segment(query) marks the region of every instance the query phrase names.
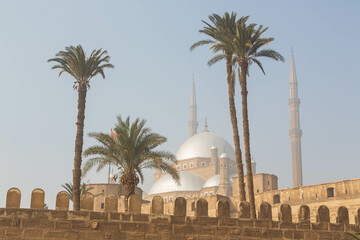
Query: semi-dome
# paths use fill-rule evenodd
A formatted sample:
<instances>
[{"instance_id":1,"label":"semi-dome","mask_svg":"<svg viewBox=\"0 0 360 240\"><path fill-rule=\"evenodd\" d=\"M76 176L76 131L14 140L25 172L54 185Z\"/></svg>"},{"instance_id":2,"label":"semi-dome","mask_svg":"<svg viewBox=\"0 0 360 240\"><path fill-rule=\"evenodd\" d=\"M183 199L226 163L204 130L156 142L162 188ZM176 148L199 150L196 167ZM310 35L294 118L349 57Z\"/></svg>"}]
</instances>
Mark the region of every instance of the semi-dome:
<instances>
[{"instance_id":1,"label":"semi-dome","mask_svg":"<svg viewBox=\"0 0 360 240\"><path fill-rule=\"evenodd\" d=\"M177 160L182 160L191 158L200 157L211 158L211 147L215 145L219 149L225 152L230 159L235 160L235 155L233 147L224 139L216 134L211 132L202 132L193 136L186 140L178 150L176 154Z\"/></svg>"},{"instance_id":2,"label":"semi-dome","mask_svg":"<svg viewBox=\"0 0 360 240\"><path fill-rule=\"evenodd\" d=\"M182 191L199 191L203 186L205 181L199 176L199 175L188 172L181 171L179 172L180 178L180 185L176 185L178 184L172 179L171 175L168 174L162 177L155 182L150 189L148 193L148 195L163 193L167 192Z\"/></svg>"},{"instance_id":3,"label":"semi-dome","mask_svg":"<svg viewBox=\"0 0 360 240\"><path fill-rule=\"evenodd\" d=\"M220 182L220 175L218 174L216 175L215 175L211 177L207 180L203 186L203 188L212 187L218 187ZM233 177L237 177L237 174L231 174L229 177L229 185L232 186L233 181L232 179Z\"/></svg>"}]
</instances>

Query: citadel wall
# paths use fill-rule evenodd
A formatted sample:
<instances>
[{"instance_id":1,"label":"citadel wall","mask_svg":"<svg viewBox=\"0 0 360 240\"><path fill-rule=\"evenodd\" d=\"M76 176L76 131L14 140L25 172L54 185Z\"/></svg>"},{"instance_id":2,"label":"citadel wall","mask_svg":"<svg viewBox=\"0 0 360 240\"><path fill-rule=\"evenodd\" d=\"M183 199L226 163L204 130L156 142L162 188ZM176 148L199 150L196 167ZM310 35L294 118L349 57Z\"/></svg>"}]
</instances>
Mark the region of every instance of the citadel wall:
<instances>
[{"instance_id":1,"label":"citadel wall","mask_svg":"<svg viewBox=\"0 0 360 240\"><path fill-rule=\"evenodd\" d=\"M121 213L117 211L118 199L113 195L106 196L105 205L105 212L92 212L94 201L92 194L88 193L83 196L81 200L82 211L78 212L69 211L69 197L66 192L61 192L57 195L56 210L44 210L44 192L40 189L33 190L31 201L31 209L19 209L21 193L18 189L14 188L8 191L6 203L6 208L0 208L0 238L6 240L31 239L90 239L104 240L109 239L185 239L189 240L202 239L250 240L259 239L304 239L315 240L322 239L351 240L344 231L360 231L360 225L349 224L348 212L347 208L339 208L337 216L337 223L330 223L329 209L325 206L318 207L316 222L310 222L310 209L305 204L298 210L297 224L293 222L291 207L287 204L281 204L279 218L274 222L271 205L265 202L261 203L258 214L259 220L248 220L249 212L248 203L244 202L240 204L237 218L230 218L230 202L226 199L218 199L215 206L216 217L209 217L209 208L212 203L204 199L197 199L195 203L195 217L186 216L188 207L187 201L183 198L177 198L173 204L173 215L164 215L164 200L157 195L151 201L149 214L141 213L141 198L136 195L132 195L129 200L129 213ZM357 210L357 220L360 216L360 209Z\"/></svg>"},{"instance_id":2,"label":"citadel wall","mask_svg":"<svg viewBox=\"0 0 360 240\"><path fill-rule=\"evenodd\" d=\"M260 203L265 201L270 203L276 216L279 210L279 208L283 203L291 205L293 209L297 209L301 205L305 204L309 206L311 211L311 220L315 222L317 208L322 205L326 205L330 210L330 216L332 221L336 221L336 213L339 206L344 206L349 210L350 222L355 224L355 217L357 209L360 205L360 179L352 179L350 180L346 180L321 184L300 187L288 189L276 190L259 194L255 194L256 205L259 209ZM295 219L297 212L293 210L293 218Z\"/></svg>"}]
</instances>

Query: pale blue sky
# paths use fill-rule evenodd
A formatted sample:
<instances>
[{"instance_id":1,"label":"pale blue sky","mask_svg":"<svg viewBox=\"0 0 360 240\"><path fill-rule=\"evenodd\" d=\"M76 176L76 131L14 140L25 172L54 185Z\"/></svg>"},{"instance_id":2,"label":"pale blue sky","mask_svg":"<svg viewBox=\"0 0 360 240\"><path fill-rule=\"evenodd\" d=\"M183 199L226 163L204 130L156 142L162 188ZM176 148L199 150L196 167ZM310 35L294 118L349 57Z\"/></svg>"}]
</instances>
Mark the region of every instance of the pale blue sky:
<instances>
[{"instance_id":1,"label":"pale blue sky","mask_svg":"<svg viewBox=\"0 0 360 240\"><path fill-rule=\"evenodd\" d=\"M304 185L306 185L359 177L360 93L359 69L360 37L360 1L341 1L204 1L34 1L0 0L0 148L0 207L5 206L6 192L10 187L16 186L22 190L22 207L29 207L31 190L40 186L46 193L46 201L53 209L56 193L62 189L61 184L71 181L72 177L77 97L77 93L72 89L73 80L67 74L58 79L58 71L50 70L51 64L45 62L66 46L81 44L87 52L99 48L107 49L115 68L106 71L106 79L94 78L87 96L85 133L93 131L108 131L115 125L116 115L146 118L151 128L167 137L169 141L162 148L175 153L187 136L192 73L194 72L197 92L199 131L203 128L204 117L208 117L209 129L232 143L232 131L229 119L225 69L224 62L210 68L205 64L212 54L205 46L193 52L188 51L191 44L205 37L198 32L209 14L236 11L239 16L250 15L250 21L270 27L265 36L274 37L275 41L269 47L279 51L286 59L285 64L264 59L265 76L255 67L250 68L249 91L249 109L252 151L259 172L272 173L278 175L280 188L292 186L289 128L290 118L288 103L290 46L294 47L295 60L299 86L301 126L303 131L302 144ZM93 170L84 178L95 182L106 182L106 173L96 174ZM148 171L144 188L147 192L153 181L152 172ZM94 141L85 136L84 147L92 145ZM240 107L240 95L236 94L236 104Z\"/></svg>"}]
</instances>

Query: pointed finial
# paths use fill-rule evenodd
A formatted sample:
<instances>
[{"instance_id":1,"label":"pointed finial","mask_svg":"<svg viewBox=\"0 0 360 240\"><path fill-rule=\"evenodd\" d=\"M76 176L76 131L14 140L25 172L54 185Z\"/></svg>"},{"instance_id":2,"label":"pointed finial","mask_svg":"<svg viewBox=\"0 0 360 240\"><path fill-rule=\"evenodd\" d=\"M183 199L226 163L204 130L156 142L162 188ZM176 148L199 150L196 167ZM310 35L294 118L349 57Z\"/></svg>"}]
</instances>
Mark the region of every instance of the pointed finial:
<instances>
[{"instance_id":1,"label":"pointed finial","mask_svg":"<svg viewBox=\"0 0 360 240\"><path fill-rule=\"evenodd\" d=\"M293 46L291 46L291 55L293 55Z\"/></svg>"},{"instance_id":2,"label":"pointed finial","mask_svg":"<svg viewBox=\"0 0 360 240\"><path fill-rule=\"evenodd\" d=\"M207 117L205 117L204 129L203 132L209 132L208 127L207 121Z\"/></svg>"}]
</instances>

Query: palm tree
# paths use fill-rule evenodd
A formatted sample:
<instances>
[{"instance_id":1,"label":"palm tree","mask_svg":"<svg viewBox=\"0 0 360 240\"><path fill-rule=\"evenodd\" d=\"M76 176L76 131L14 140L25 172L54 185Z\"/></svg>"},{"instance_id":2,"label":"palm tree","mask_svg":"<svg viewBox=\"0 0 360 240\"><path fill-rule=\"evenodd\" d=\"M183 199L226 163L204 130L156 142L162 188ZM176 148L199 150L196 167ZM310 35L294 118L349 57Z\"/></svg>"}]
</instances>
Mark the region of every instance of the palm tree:
<instances>
[{"instance_id":1,"label":"palm tree","mask_svg":"<svg viewBox=\"0 0 360 240\"><path fill-rule=\"evenodd\" d=\"M355 239L360 240L360 233L355 232L352 231L348 232L345 233L351 236Z\"/></svg>"},{"instance_id":2,"label":"palm tree","mask_svg":"<svg viewBox=\"0 0 360 240\"><path fill-rule=\"evenodd\" d=\"M231 13L231 15L226 12L223 17L216 14L210 15L209 18L212 24L202 21L206 26L198 32L208 35L210 39L201 40L192 45L190 49L191 51L200 46L209 44L212 51L218 54L208 61L208 65L210 66L219 61L225 59L226 61L227 80L230 112L231 120L233 131L233 136L235 148L235 155L237 166L238 182L240 201L245 201L244 178L244 174L240 144L238 127L234 97L234 76L232 67L233 61L233 45L232 40L236 30L236 13ZM242 18L238 21L246 21L247 17L246 18Z\"/></svg>"},{"instance_id":3,"label":"palm tree","mask_svg":"<svg viewBox=\"0 0 360 240\"><path fill-rule=\"evenodd\" d=\"M73 197L74 195L73 207L74 211L80 211L80 192L81 172L81 168L83 141L83 134L85 114L85 107L87 90L90 86L90 80L95 76L99 74L105 79L104 68L115 68L109 61L110 57L107 55L107 51L102 51L102 49L92 51L91 55L88 58L81 45L76 46L65 47L65 51L61 51L56 54L56 58L49 59L48 62L54 62L58 63L51 68L54 69L61 69L59 76L65 72L71 75L75 80L73 88L78 91L78 100L77 129L75 144L74 169L73 172Z\"/></svg>"},{"instance_id":4,"label":"palm tree","mask_svg":"<svg viewBox=\"0 0 360 240\"><path fill-rule=\"evenodd\" d=\"M73 200L73 184L71 183L66 183L63 185L61 185L66 191L69 195L69 198L72 202ZM94 189L94 187L90 187L86 188L86 184L84 182L82 185L81 183L81 188L80 193L81 191L81 196L82 196L88 192L89 192ZM98 193L92 196L96 197L104 194L102 193Z\"/></svg>"},{"instance_id":5,"label":"palm tree","mask_svg":"<svg viewBox=\"0 0 360 240\"><path fill-rule=\"evenodd\" d=\"M148 168L159 169L170 174L175 181L179 182L179 176L178 172L174 166L176 159L172 153L165 151L154 149L166 142L166 138L156 133L145 127L146 121L138 118L131 124L128 116L124 122L120 116L118 116L116 125L114 129L116 136L105 133L89 133L89 136L95 138L99 143L99 145L92 146L84 151L84 157L90 157L84 165L83 169L84 175L93 167L97 165L97 172L110 164L116 166L119 172L113 177L116 181L118 177L120 182L124 187L124 195L125 205L127 208L127 201L130 196L135 193L135 189L140 179L143 184L144 178L143 173L143 169Z\"/></svg>"},{"instance_id":6,"label":"palm tree","mask_svg":"<svg viewBox=\"0 0 360 240\"><path fill-rule=\"evenodd\" d=\"M246 25L246 21L238 21L236 25L236 34L233 39L234 55L235 53L234 61L238 64L240 87L241 85L242 105L243 129L245 157L247 178L247 187L250 205L250 215L252 219L256 219L254 191L251 165L250 142L250 138L248 116L247 96L248 92L247 87L247 77L249 74L249 66L253 63L257 64L264 74L265 76L265 72L258 58L263 57L267 57L279 61L284 61L284 58L277 52L271 49L259 50L260 48L274 40L274 38L261 38L261 35L269 28L264 28L261 24L257 29L255 24Z\"/></svg>"}]
</instances>

